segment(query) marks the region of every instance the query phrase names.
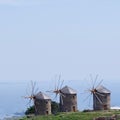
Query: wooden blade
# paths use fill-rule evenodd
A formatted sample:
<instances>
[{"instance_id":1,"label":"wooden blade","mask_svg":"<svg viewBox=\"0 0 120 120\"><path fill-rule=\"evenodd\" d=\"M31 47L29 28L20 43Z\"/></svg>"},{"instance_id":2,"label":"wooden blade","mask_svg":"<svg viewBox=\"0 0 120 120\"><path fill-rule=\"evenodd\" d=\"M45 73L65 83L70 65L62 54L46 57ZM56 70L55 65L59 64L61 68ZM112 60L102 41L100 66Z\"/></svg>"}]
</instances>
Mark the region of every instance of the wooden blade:
<instances>
[{"instance_id":1,"label":"wooden blade","mask_svg":"<svg viewBox=\"0 0 120 120\"><path fill-rule=\"evenodd\" d=\"M99 85L103 82L103 78L99 83L96 88L99 86L101 86Z\"/></svg>"},{"instance_id":2,"label":"wooden blade","mask_svg":"<svg viewBox=\"0 0 120 120\"><path fill-rule=\"evenodd\" d=\"M34 92L34 95L38 93L39 89L40 88L36 88Z\"/></svg>"},{"instance_id":3,"label":"wooden blade","mask_svg":"<svg viewBox=\"0 0 120 120\"><path fill-rule=\"evenodd\" d=\"M61 89L64 82L64 80L62 80L62 82L60 86L60 90Z\"/></svg>"},{"instance_id":4,"label":"wooden blade","mask_svg":"<svg viewBox=\"0 0 120 120\"><path fill-rule=\"evenodd\" d=\"M65 97L66 97L63 93L59 93L60 96Z\"/></svg>"},{"instance_id":5,"label":"wooden blade","mask_svg":"<svg viewBox=\"0 0 120 120\"><path fill-rule=\"evenodd\" d=\"M48 92L53 93L55 91L51 90L49 91L45 91Z\"/></svg>"},{"instance_id":6,"label":"wooden blade","mask_svg":"<svg viewBox=\"0 0 120 120\"><path fill-rule=\"evenodd\" d=\"M90 93L83 101L84 103L87 99L88 100L91 95Z\"/></svg>"},{"instance_id":7,"label":"wooden blade","mask_svg":"<svg viewBox=\"0 0 120 120\"><path fill-rule=\"evenodd\" d=\"M98 92L95 93L103 97L106 96Z\"/></svg>"},{"instance_id":8,"label":"wooden blade","mask_svg":"<svg viewBox=\"0 0 120 120\"><path fill-rule=\"evenodd\" d=\"M63 106L63 99L61 94L60 96L60 101Z\"/></svg>"},{"instance_id":9,"label":"wooden blade","mask_svg":"<svg viewBox=\"0 0 120 120\"><path fill-rule=\"evenodd\" d=\"M53 100L57 99L58 94L55 94L55 98L54 96Z\"/></svg>"},{"instance_id":10,"label":"wooden blade","mask_svg":"<svg viewBox=\"0 0 120 120\"><path fill-rule=\"evenodd\" d=\"M94 81L92 89L93 88L94 89L96 87L94 87L96 83L98 76L97 74L96 77Z\"/></svg>"},{"instance_id":11,"label":"wooden blade","mask_svg":"<svg viewBox=\"0 0 120 120\"><path fill-rule=\"evenodd\" d=\"M35 95L37 91L38 88L36 88L36 83L35 81L33 85L34 85L33 91L33 95Z\"/></svg>"},{"instance_id":12,"label":"wooden blade","mask_svg":"<svg viewBox=\"0 0 120 120\"><path fill-rule=\"evenodd\" d=\"M90 74L90 78L92 83L92 88L93 86L93 78L92 74Z\"/></svg>"},{"instance_id":13,"label":"wooden blade","mask_svg":"<svg viewBox=\"0 0 120 120\"><path fill-rule=\"evenodd\" d=\"M35 94L34 93L34 84L32 80L31 81L31 95Z\"/></svg>"},{"instance_id":14,"label":"wooden blade","mask_svg":"<svg viewBox=\"0 0 120 120\"><path fill-rule=\"evenodd\" d=\"M59 90L60 86L60 83L61 75L59 75L58 82L57 90Z\"/></svg>"},{"instance_id":15,"label":"wooden blade","mask_svg":"<svg viewBox=\"0 0 120 120\"><path fill-rule=\"evenodd\" d=\"M89 99L89 106L90 106L92 95L91 95Z\"/></svg>"},{"instance_id":16,"label":"wooden blade","mask_svg":"<svg viewBox=\"0 0 120 120\"><path fill-rule=\"evenodd\" d=\"M94 94L98 101L102 104L103 104L99 97L95 94Z\"/></svg>"},{"instance_id":17,"label":"wooden blade","mask_svg":"<svg viewBox=\"0 0 120 120\"><path fill-rule=\"evenodd\" d=\"M45 91L47 92L51 95L50 96L54 94L54 91L52 90L50 91Z\"/></svg>"},{"instance_id":18,"label":"wooden blade","mask_svg":"<svg viewBox=\"0 0 120 120\"><path fill-rule=\"evenodd\" d=\"M56 79L57 79L57 75L55 75L55 90L57 90Z\"/></svg>"},{"instance_id":19,"label":"wooden blade","mask_svg":"<svg viewBox=\"0 0 120 120\"><path fill-rule=\"evenodd\" d=\"M27 96L31 96L31 83L32 82L28 83L28 85L26 89L26 92Z\"/></svg>"},{"instance_id":20,"label":"wooden blade","mask_svg":"<svg viewBox=\"0 0 120 120\"><path fill-rule=\"evenodd\" d=\"M32 100L30 98L29 101L26 105L27 107L29 105L30 106Z\"/></svg>"},{"instance_id":21,"label":"wooden blade","mask_svg":"<svg viewBox=\"0 0 120 120\"><path fill-rule=\"evenodd\" d=\"M27 89L26 88L26 92L27 96L31 96L30 95Z\"/></svg>"},{"instance_id":22,"label":"wooden blade","mask_svg":"<svg viewBox=\"0 0 120 120\"><path fill-rule=\"evenodd\" d=\"M82 94L88 93L92 90L87 89L89 90L86 90L83 92L79 94Z\"/></svg>"}]
</instances>

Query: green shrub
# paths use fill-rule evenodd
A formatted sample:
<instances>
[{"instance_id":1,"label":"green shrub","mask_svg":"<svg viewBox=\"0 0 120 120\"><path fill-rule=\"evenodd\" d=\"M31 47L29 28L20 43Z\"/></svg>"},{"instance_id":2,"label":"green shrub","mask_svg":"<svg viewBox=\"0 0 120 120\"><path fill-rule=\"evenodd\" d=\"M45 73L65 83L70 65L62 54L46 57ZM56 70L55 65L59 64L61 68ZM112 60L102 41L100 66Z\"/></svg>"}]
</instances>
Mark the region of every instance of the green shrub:
<instances>
[{"instance_id":1,"label":"green shrub","mask_svg":"<svg viewBox=\"0 0 120 120\"><path fill-rule=\"evenodd\" d=\"M32 106L31 106L28 108L27 109L25 113L26 115L30 114L34 114L35 113L35 109L34 105Z\"/></svg>"},{"instance_id":2,"label":"green shrub","mask_svg":"<svg viewBox=\"0 0 120 120\"><path fill-rule=\"evenodd\" d=\"M52 101L51 104L51 110L52 114L56 114L56 113L60 112L59 105L60 104L54 101Z\"/></svg>"}]
</instances>

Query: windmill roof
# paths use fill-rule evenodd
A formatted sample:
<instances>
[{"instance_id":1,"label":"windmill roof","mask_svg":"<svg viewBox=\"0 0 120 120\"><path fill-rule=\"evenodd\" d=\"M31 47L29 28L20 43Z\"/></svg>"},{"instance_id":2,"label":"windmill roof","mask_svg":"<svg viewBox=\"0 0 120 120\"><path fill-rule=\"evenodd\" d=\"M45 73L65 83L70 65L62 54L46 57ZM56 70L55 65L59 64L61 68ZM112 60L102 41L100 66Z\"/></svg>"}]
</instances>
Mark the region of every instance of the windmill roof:
<instances>
[{"instance_id":1,"label":"windmill roof","mask_svg":"<svg viewBox=\"0 0 120 120\"><path fill-rule=\"evenodd\" d=\"M62 93L69 94L76 94L77 92L73 89L67 86L66 86L62 88L61 91Z\"/></svg>"},{"instance_id":2,"label":"windmill roof","mask_svg":"<svg viewBox=\"0 0 120 120\"><path fill-rule=\"evenodd\" d=\"M101 85L102 86L98 86L96 89L98 92L103 93L111 93L109 89L108 91L108 89Z\"/></svg>"},{"instance_id":3,"label":"windmill roof","mask_svg":"<svg viewBox=\"0 0 120 120\"><path fill-rule=\"evenodd\" d=\"M44 93L40 92L38 93L34 96L38 99L45 100L49 100L51 98L49 96Z\"/></svg>"}]
</instances>

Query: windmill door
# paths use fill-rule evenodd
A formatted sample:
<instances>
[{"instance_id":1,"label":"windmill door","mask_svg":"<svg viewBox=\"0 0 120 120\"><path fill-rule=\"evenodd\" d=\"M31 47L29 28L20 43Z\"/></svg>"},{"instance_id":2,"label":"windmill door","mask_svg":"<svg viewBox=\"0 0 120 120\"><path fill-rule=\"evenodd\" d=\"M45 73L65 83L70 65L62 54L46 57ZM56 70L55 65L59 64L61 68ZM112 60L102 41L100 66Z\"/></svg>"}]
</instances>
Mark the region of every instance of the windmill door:
<instances>
[{"instance_id":1,"label":"windmill door","mask_svg":"<svg viewBox=\"0 0 120 120\"><path fill-rule=\"evenodd\" d=\"M73 108L73 112L77 111L76 110L74 105Z\"/></svg>"},{"instance_id":2,"label":"windmill door","mask_svg":"<svg viewBox=\"0 0 120 120\"><path fill-rule=\"evenodd\" d=\"M104 110L107 110L107 105L102 106L104 107Z\"/></svg>"},{"instance_id":3,"label":"windmill door","mask_svg":"<svg viewBox=\"0 0 120 120\"><path fill-rule=\"evenodd\" d=\"M48 111L46 111L47 116L48 115Z\"/></svg>"}]
</instances>

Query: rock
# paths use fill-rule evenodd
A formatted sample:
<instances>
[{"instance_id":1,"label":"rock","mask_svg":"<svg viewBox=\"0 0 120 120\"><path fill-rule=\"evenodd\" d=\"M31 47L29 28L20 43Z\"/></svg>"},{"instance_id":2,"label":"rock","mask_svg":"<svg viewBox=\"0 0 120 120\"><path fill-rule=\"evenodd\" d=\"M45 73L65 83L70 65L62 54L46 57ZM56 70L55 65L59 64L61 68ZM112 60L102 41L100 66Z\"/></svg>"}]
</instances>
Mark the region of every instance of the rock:
<instances>
[{"instance_id":1,"label":"rock","mask_svg":"<svg viewBox=\"0 0 120 120\"><path fill-rule=\"evenodd\" d=\"M94 120L117 120L117 119L113 117L117 117L115 116L111 117L100 117L92 119Z\"/></svg>"}]
</instances>

